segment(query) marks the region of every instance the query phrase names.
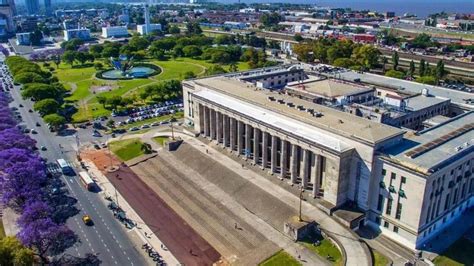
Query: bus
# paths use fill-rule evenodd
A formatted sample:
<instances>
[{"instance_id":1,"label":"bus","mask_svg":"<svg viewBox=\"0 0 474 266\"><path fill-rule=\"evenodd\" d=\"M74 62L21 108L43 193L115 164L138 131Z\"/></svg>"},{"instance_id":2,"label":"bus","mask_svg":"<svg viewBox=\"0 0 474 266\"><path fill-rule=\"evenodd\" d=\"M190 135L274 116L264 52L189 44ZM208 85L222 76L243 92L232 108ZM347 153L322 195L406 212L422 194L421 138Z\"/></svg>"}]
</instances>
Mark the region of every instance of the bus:
<instances>
[{"instance_id":1,"label":"bus","mask_svg":"<svg viewBox=\"0 0 474 266\"><path fill-rule=\"evenodd\" d=\"M79 174L81 181L87 190L91 191L95 187L95 183L88 173L84 171L80 171Z\"/></svg>"},{"instance_id":2,"label":"bus","mask_svg":"<svg viewBox=\"0 0 474 266\"><path fill-rule=\"evenodd\" d=\"M74 174L74 170L72 168L67 162L65 159L58 159L57 162L60 168L63 173L63 174L68 175L72 175Z\"/></svg>"}]
</instances>

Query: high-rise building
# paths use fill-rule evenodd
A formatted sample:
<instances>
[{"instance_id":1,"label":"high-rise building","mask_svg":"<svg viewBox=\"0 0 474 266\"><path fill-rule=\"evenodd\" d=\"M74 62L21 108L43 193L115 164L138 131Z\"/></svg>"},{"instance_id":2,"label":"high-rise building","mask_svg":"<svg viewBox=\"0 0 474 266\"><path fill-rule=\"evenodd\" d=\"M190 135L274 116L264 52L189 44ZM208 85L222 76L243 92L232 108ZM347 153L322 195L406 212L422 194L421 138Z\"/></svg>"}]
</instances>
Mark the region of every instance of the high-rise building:
<instances>
[{"instance_id":1,"label":"high-rise building","mask_svg":"<svg viewBox=\"0 0 474 266\"><path fill-rule=\"evenodd\" d=\"M25 0L26 10L27 8L27 14L29 15L33 15L38 14L39 10L39 0Z\"/></svg>"},{"instance_id":2,"label":"high-rise building","mask_svg":"<svg viewBox=\"0 0 474 266\"><path fill-rule=\"evenodd\" d=\"M145 17L145 31L147 34L151 32L150 25L150 17L148 4L147 3L144 7L145 11L144 9Z\"/></svg>"},{"instance_id":3,"label":"high-rise building","mask_svg":"<svg viewBox=\"0 0 474 266\"><path fill-rule=\"evenodd\" d=\"M0 36L4 36L14 31L14 28L13 17L15 14L15 6L13 0L0 0Z\"/></svg>"},{"instance_id":4,"label":"high-rise building","mask_svg":"<svg viewBox=\"0 0 474 266\"><path fill-rule=\"evenodd\" d=\"M51 0L44 0L45 13L47 16L51 16L52 15Z\"/></svg>"}]
</instances>

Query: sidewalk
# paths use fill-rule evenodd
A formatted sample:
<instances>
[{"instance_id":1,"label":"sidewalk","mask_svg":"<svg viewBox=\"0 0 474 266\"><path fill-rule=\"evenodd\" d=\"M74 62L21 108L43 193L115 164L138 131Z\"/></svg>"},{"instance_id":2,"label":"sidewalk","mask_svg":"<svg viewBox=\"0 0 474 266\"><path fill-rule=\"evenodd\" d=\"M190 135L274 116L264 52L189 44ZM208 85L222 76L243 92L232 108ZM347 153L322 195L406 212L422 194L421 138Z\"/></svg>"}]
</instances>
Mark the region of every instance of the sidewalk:
<instances>
[{"instance_id":1,"label":"sidewalk","mask_svg":"<svg viewBox=\"0 0 474 266\"><path fill-rule=\"evenodd\" d=\"M172 266L181 264L175 257L164 245L152 231L144 222L115 188L96 166L89 161L85 161L89 172L95 180L97 185L103 190L99 193L105 196L111 196L125 212L128 218L129 218L137 223L136 227L130 230L135 232L136 234L143 242L136 244L140 246L147 243L153 247L158 252L159 252L166 264ZM144 255L146 256L146 251L142 250ZM150 257L149 261L154 264ZM107 202L103 197L102 199Z\"/></svg>"}]
</instances>

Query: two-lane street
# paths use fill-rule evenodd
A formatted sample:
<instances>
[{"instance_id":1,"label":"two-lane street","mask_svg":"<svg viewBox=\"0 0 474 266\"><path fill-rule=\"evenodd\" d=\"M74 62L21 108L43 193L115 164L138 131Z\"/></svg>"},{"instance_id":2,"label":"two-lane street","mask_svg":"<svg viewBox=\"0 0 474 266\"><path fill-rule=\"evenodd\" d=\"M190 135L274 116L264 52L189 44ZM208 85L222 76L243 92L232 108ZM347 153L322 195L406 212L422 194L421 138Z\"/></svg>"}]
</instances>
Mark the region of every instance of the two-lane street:
<instances>
[{"instance_id":1,"label":"two-lane street","mask_svg":"<svg viewBox=\"0 0 474 266\"><path fill-rule=\"evenodd\" d=\"M152 260L146 260L140 246L134 244L129 238L134 232L129 231L114 218L113 214L107 207L103 199L103 194L91 192L84 188L77 176L63 176L61 177L67 186L70 196L78 200L76 206L80 212L74 216L68 219L67 224L80 238L80 242L66 252L71 255L83 257L87 253L91 253L97 255L101 262L105 265L143 265ZM74 135L66 136L59 136L49 131L46 125L38 114L28 112L29 109L33 109L33 105L30 101L21 99L20 88L17 86L11 90L11 94L14 100L10 106L18 107L20 103L25 107L18 108L26 128L35 129L38 134L30 134L37 142L37 147L44 146L48 149L45 151L40 151L42 156L49 162L54 162L60 158L64 158L72 165L77 174L79 170L74 162L75 156L76 141ZM89 215L94 222L94 226L88 226L84 224L81 218L85 214ZM36 126L37 121L41 126Z\"/></svg>"}]
</instances>

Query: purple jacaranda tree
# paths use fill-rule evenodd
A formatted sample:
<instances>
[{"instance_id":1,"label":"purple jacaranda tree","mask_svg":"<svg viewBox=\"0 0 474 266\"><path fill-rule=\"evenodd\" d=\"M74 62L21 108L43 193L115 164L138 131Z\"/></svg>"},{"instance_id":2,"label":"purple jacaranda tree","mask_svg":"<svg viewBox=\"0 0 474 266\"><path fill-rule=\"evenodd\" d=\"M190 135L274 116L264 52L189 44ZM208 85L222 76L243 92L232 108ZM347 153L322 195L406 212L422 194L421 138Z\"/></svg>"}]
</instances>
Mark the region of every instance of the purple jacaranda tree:
<instances>
[{"instance_id":1,"label":"purple jacaranda tree","mask_svg":"<svg viewBox=\"0 0 474 266\"><path fill-rule=\"evenodd\" d=\"M0 150L4 150L12 148L28 149L30 150L35 146L36 142L36 141L32 139L28 136L23 134L20 130L15 127L6 129L0 131Z\"/></svg>"},{"instance_id":2,"label":"purple jacaranda tree","mask_svg":"<svg viewBox=\"0 0 474 266\"><path fill-rule=\"evenodd\" d=\"M17 236L24 245L32 249L41 260L44 263L48 263L48 256L54 256L63 252L77 242L78 238L76 234L64 225L59 225L55 223L49 218L41 218L33 221L29 223L19 232Z\"/></svg>"},{"instance_id":3,"label":"purple jacaranda tree","mask_svg":"<svg viewBox=\"0 0 474 266\"><path fill-rule=\"evenodd\" d=\"M2 169L0 177L0 181L3 188L3 194L2 199L4 203L18 211L22 210L25 204L29 201L39 200L42 197L41 188L47 181L44 164L38 156L29 150L15 148L0 151L0 169Z\"/></svg>"},{"instance_id":4,"label":"purple jacaranda tree","mask_svg":"<svg viewBox=\"0 0 474 266\"><path fill-rule=\"evenodd\" d=\"M37 220L42 219L49 218L52 211L52 209L46 202L42 201L32 201L25 205L25 206L21 215L18 219L17 221L18 225L22 228L26 227L31 223Z\"/></svg>"}]
</instances>

